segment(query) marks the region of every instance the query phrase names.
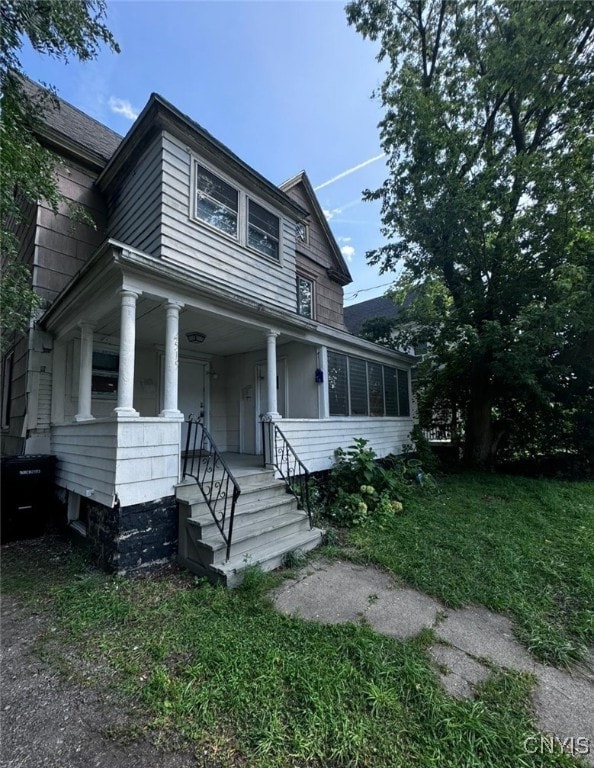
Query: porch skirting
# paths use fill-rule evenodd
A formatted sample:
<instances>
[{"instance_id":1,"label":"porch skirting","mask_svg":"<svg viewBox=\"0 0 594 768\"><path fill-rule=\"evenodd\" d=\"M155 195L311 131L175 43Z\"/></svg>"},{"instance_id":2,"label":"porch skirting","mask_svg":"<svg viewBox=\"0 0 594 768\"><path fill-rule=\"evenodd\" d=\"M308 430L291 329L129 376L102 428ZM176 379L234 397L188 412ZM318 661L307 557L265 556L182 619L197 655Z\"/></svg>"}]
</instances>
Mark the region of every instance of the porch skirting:
<instances>
[{"instance_id":1,"label":"porch skirting","mask_svg":"<svg viewBox=\"0 0 594 768\"><path fill-rule=\"evenodd\" d=\"M107 571L123 575L151 570L175 559L177 555L178 543L178 516L176 499L173 495L151 501L124 507L108 507L89 499L81 500L82 510L87 521L86 532L86 540L98 566Z\"/></svg>"}]
</instances>

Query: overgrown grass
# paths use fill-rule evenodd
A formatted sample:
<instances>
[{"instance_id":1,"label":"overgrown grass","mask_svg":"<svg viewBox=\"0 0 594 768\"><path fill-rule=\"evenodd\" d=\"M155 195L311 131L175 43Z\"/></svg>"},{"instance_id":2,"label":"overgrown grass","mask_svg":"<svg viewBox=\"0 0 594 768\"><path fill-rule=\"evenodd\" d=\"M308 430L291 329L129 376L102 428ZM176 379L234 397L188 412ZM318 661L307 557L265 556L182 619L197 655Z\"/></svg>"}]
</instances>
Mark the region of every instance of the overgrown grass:
<instances>
[{"instance_id":1,"label":"overgrown grass","mask_svg":"<svg viewBox=\"0 0 594 768\"><path fill-rule=\"evenodd\" d=\"M452 475L441 482L441 494L434 496L412 496L405 502L405 514L392 520L382 528L370 526L351 532L349 541L366 558L385 567L408 583L441 599L452 607L476 602L496 611L507 613L516 623L518 636L539 659L556 664L566 664L579 657L583 648L594 641L594 482L576 483L484 474Z\"/></svg>"},{"instance_id":2,"label":"overgrown grass","mask_svg":"<svg viewBox=\"0 0 594 768\"><path fill-rule=\"evenodd\" d=\"M3 589L34 598L51 593L52 641L71 662L79 658L112 672L110 679L146 706L148 727L183 738L209 766L248 765L253 768L366 766L370 768L449 767L520 768L530 766L572 766L571 758L558 754L528 755L523 742L533 731L528 705L531 678L511 673L495 675L472 701L458 701L448 696L439 685L425 651L428 632L414 641L402 642L375 634L366 626L324 626L281 615L272 608L265 595L266 579L252 570L244 587L234 593L177 575L131 581L105 576L64 555L53 561L46 550L36 551L36 569L26 567L27 546L6 549L3 564Z\"/></svg>"}]
</instances>

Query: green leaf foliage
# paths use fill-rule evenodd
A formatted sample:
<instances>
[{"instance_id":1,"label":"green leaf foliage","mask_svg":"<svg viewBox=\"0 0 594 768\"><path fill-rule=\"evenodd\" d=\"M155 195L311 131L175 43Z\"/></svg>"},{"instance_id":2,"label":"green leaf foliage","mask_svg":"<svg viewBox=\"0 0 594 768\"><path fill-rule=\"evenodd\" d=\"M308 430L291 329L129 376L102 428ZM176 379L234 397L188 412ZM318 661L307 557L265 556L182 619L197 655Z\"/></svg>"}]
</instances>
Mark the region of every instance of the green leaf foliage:
<instances>
[{"instance_id":1,"label":"green leaf foliage","mask_svg":"<svg viewBox=\"0 0 594 768\"><path fill-rule=\"evenodd\" d=\"M403 263L404 269L395 294L400 300L414 289L415 301L399 315L402 338L431 345L421 397L430 412L435 405L453 405L464 414L466 459L479 465L491 462L498 450L539 452L547 448L592 451L594 444L593 406L594 354L594 243L593 232L594 78L593 71L594 7L591 3L564 1L550 3L479 0L358 0L347 5L348 20L362 35L380 43L379 58L388 64L385 78L376 94L386 110L379 129L390 175L379 189L366 191L366 198L382 201L383 232L389 244L367 255L385 273Z\"/></svg>"},{"instance_id":2,"label":"green leaf foliage","mask_svg":"<svg viewBox=\"0 0 594 768\"><path fill-rule=\"evenodd\" d=\"M38 130L44 109L57 103L52 91L32 97L26 87L18 54L27 39L36 51L67 62L72 57L85 61L95 58L104 44L117 53L120 49L102 20L107 9L102 0L6 0L0 6L0 88L1 92L0 135L0 249L2 256L2 275L0 283L2 342L4 347L10 343L13 333L23 331L28 325L33 312L40 306L40 300L31 286L31 269L20 261L18 231L39 200L44 200L55 213L64 199L59 190L55 172L57 159L40 143Z\"/></svg>"}]
</instances>

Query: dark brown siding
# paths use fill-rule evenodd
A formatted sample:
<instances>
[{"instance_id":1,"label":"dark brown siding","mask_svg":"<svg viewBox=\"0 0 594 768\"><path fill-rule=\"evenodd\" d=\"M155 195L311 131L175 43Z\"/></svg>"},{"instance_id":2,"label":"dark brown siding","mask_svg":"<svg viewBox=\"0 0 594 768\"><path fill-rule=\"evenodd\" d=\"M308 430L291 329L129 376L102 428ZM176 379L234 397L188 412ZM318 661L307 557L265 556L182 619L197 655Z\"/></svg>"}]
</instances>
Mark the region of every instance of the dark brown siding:
<instances>
[{"instance_id":1,"label":"dark brown siding","mask_svg":"<svg viewBox=\"0 0 594 768\"><path fill-rule=\"evenodd\" d=\"M296 265L297 272L315 281L315 319L319 322L341 330L345 330L343 314L343 289L341 285L328 277L327 269L337 268L327 237L315 215L312 211L309 221L309 240L308 244L297 242ZM288 195L303 207L311 211L311 206L300 185L289 190Z\"/></svg>"},{"instance_id":2,"label":"dark brown siding","mask_svg":"<svg viewBox=\"0 0 594 768\"><path fill-rule=\"evenodd\" d=\"M60 292L89 259L106 237L106 208L102 197L94 185L96 175L72 163L65 163L58 167L59 187L67 202L61 204L57 215L42 203L39 210L36 240L37 251L35 261L34 284L39 294L49 302L53 301ZM94 222L95 227L76 218L76 207Z\"/></svg>"}]
</instances>

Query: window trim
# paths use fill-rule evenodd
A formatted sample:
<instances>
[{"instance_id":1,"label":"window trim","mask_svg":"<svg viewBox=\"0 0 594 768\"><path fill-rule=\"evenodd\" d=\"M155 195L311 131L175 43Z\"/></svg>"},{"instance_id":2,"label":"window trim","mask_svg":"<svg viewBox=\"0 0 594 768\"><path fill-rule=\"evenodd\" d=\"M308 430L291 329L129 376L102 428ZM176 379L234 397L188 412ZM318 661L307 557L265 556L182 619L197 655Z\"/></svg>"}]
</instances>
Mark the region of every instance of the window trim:
<instances>
[{"instance_id":1,"label":"window trim","mask_svg":"<svg viewBox=\"0 0 594 768\"><path fill-rule=\"evenodd\" d=\"M282 263L281 253L282 235L282 218L276 213L271 210L256 199L248 194L246 194L245 215L245 226L243 227L245 234L245 247L250 251L257 254L261 257L265 258L272 263L279 265ZM272 256L265 252L250 244L249 240L250 222L250 203L252 202L267 213L277 219L278 223L277 256ZM266 235L269 234L255 225L253 226L256 230ZM274 239L270 234L268 236Z\"/></svg>"},{"instance_id":2,"label":"window trim","mask_svg":"<svg viewBox=\"0 0 594 768\"><path fill-rule=\"evenodd\" d=\"M300 272L296 272L296 289L297 293L296 310L298 315L307 319L314 320L316 316L316 312L315 310L316 304L315 300L316 296L315 280L311 278L311 277ZM300 300L299 281L302 280L309 283L311 287L311 314L307 315L300 311Z\"/></svg>"},{"instance_id":3,"label":"window trim","mask_svg":"<svg viewBox=\"0 0 594 768\"><path fill-rule=\"evenodd\" d=\"M227 176L211 166L195 155L191 153L191 167L190 182L191 186L189 218L193 222L208 229L217 234L227 238L233 242L240 243L241 239L242 199L243 195L239 187ZM233 189L237 194L236 228L235 235L229 233L206 220L199 217L196 213L197 197L198 193L197 184L198 175L197 170L200 165L208 172Z\"/></svg>"},{"instance_id":4,"label":"window trim","mask_svg":"<svg viewBox=\"0 0 594 768\"><path fill-rule=\"evenodd\" d=\"M295 239L297 247L305 246L309 246L310 242L310 230L309 223L305 221L298 221L295 227ZM299 227L303 227L304 238L300 237L299 232Z\"/></svg>"}]
</instances>

